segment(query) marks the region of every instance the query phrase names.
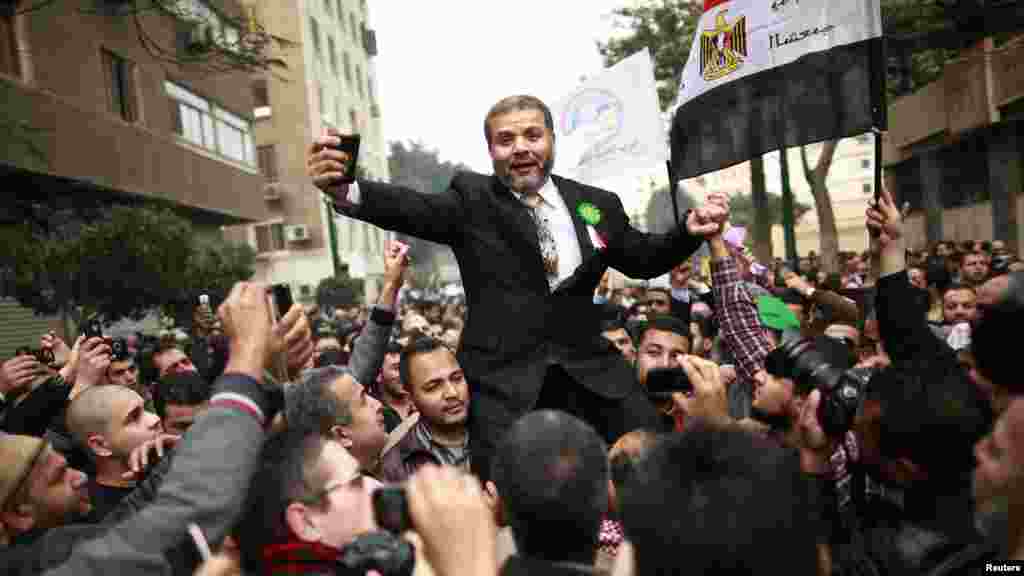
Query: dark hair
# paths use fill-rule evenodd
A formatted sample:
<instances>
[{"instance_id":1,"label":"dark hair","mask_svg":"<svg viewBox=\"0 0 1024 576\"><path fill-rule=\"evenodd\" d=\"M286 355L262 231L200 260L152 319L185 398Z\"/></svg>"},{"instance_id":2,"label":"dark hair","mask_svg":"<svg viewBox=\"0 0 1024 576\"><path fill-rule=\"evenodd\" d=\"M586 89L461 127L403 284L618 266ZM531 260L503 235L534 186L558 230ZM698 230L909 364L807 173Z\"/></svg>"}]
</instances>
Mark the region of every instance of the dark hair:
<instances>
[{"instance_id":1,"label":"dark hair","mask_svg":"<svg viewBox=\"0 0 1024 576\"><path fill-rule=\"evenodd\" d=\"M690 338L690 333L688 324L683 322L674 316L666 315L655 315L648 320L639 333L638 341L642 342L649 330L655 330L674 333L684 337L689 344Z\"/></svg>"},{"instance_id":2,"label":"dark hair","mask_svg":"<svg viewBox=\"0 0 1024 576\"><path fill-rule=\"evenodd\" d=\"M154 341L153 345L145 346L138 355L140 376L144 382L154 382L158 380L160 375L155 363L155 357L168 351L176 349L180 349L174 340L161 338Z\"/></svg>"},{"instance_id":3,"label":"dark hair","mask_svg":"<svg viewBox=\"0 0 1024 576\"><path fill-rule=\"evenodd\" d=\"M984 260L985 254L982 252L974 251L973 249L965 251L959 255L959 261L961 266L965 260L968 256L981 256Z\"/></svg>"},{"instance_id":4,"label":"dark hair","mask_svg":"<svg viewBox=\"0 0 1024 576\"><path fill-rule=\"evenodd\" d=\"M352 423L353 415L348 404L338 401L331 387L336 380L345 376L354 376L347 366L328 365L324 367L305 370L301 375L300 381L287 388L285 392L285 415L289 428L300 428L312 430L326 436L334 425L346 426Z\"/></svg>"},{"instance_id":5,"label":"dark hair","mask_svg":"<svg viewBox=\"0 0 1024 576\"><path fill-rule=\"evenodd\" d=\"M598 539L600 524L607 511L609 470L606 445L593 428L577 418L563 412L544 410L527 414L511 426L497 446L492 464L492 478L500 496L519 551L523 555L551 561L592 562Z\"/></svg>"},{"instance_id":6,"label":"dark hair","mask_svg":"<svg viewBox=\"0 0 1024 576\"><path fill-rule=\"evenodd\" d=\"M691 316L691 323L697 324L700 333L703 338L712 340L716 338L718 333L718 324L716 320L713 316Z\"/></svg>"},{"instance_id":7,"label":"dark hair","mask_svg":"<svg viewBox=\"0 0 1024 576\"><path fill-rule=\"evenodd\" d=\"M767 558L786 558L787 574L812 576L817 573L817 544L820 537L810 488L801 471L796 454L768 440L761 439L735 428L717 428L695 420L685 432L666 437L647 456L622 495L623 522L627 537L635 548L636 574L752 574L762 572Z\"/></svg>"},{"instance_id":8,"label":"dark hair","mask_svg":"<svg viewBox=\"0 0 1024 576\"><path fill-rule=\"evenodd\" d=\"M991 412L982 394L959 367L955 352L949 350L928 358L919 358L905 364L885 369L872 378L868 387L867 399L879 401L881 409L879 447L881 454L891 459L906 458L928 471L927 485L946 493L970 492L971 475L975 466L974 446L991 428Z\"/></svg>"},{"instance_id":9,"label":"dark hair","mask_svg":"<svg viewBox=\"0 0 1024 576\"><path fill-rule=\"evenodd\" d=\"M290 428L268 440L257 463L257 469L252 477L239 521L235 528L239 538L242 562L245 572L263 572L263 550L269 545L285 542L289 537L289 530L285 522L285 512L291 502L312 498L308 475L319 459L327 440L311 429Z\"/></svg>"},{"instance_id":10,"label":"dark hair","mask_svg":"<svg viewBox=\"0 0 1024 576\"><path fill-rule=\"evenodd\" d=\"M399 376L403 386L409 387L411 383L410 368L410 362L415 356L432 352L441 349L447 350L451 352L450 348L441 340L425 335L416 335L409 343L402 352L399 365Z\"/></svg>"},{"instance_id":11,"label":"dark hair","mask_svg":"<svg viewBox=\"0 0 1024 576\"><path fill-rule=\"evenodd\" d=\"M517 95L504 98L492 106L485 118L484 123L484 131L487 144L491 145L491 136L489 123L495 117L516 111L536 110L542 112L545 124L554 139L555 134L553 118L550 110L544 102L538 98L528 95Z\"/></svg>"},{"instance_id":12,"label":"dark hair","mask_svg":"<svg viewBox=\"0 0 1024 576\"><path fill-rule=\"evenodd\" d=\"M162 419L166 418L166 405L193 406L200 405L209 399L211 390L209 384L197 373L180 373L178 374L170 374L159 380L153 387L153 400L156 413Z\"/></svg>"},{"instance_id":13,"label":"dark hair","mask_svg":"<svg viewBox=\"0 0 1024 576\"><path fill-rule=\"evenodd\" d=\"M962 290L977 294L974 288L968 285L960 283L955 282L949 284L942 292L943 299L948 292Z\"/></svg>"},{"instance_id":14,"label":"dark hair","mask_svg":"<svg viewBox=\"0 0 1024 576\"><path fill-rule=\"evenodd\" d=\"M1018 303L1002 302L991 310L987 310L972 333L971 348L975 358L977 369L996 386L1007 388L1014 394L1020 394L1024 389L1020 382L1018 365L1016 356L1019 352L1017 339L1008 336L1016 333L1024 320L1024 309ZM1019 271L1010 275L1020 275ZM1015 280L1011 280L1012 287Z\"/></svg>"}]
</instances>

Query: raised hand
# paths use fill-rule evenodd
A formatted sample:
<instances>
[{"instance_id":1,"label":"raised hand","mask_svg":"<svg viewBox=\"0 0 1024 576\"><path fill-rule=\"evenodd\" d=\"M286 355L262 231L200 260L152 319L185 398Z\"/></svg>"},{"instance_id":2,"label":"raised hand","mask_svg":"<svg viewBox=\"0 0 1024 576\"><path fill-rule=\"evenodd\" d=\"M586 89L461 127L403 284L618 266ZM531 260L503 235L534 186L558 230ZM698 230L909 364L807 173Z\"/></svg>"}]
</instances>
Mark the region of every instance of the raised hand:
<instances>
[{"instance_id":1,"label":"raised hand","mask_svg":"<svg viewBox=\"0 0 1024 576\"><path fill-rule=\"evenodd\" d=\"M710 194L704 205L689 211L685 225L687 232L693 236L712 237L721 233L729 217L729 210L727 198L720 194Z\"/></svg>"},{"instance_id":2,"label":"raised hand","mask_svg":"<svg viewBox=\"0 0 1024 576\"><path fill-rule=\"evenodd\" d=\"M42 365L33 356L21 355L6 361L0 367L0 393L7 395L17 394L28 389L31 384L40 374L43 369Z\"/></svg>"},{"instance_id":3,"label":"raised hand","mask_svg":"<svg viewBox=\"0 0 1024 576\"><path fill-rule=\"evenodd\" d=\"M401 285L403 280L403 276L410 263L408 256L410 246L399 241L390 241L385 248L384 253L384 278L386 283L390 283L396 285Z\"/></svg>"},{"instance_id":4,"label":"raised hand","mask_svg":"<svg viewBox=\"0 0 1024 576\"><path fill-rule=\"evenodd\" d=\"M106 381L107 370L111 362L111 350L105 339L98 337L93 337L83 343L79 355L75 387L80 391L89 386L101 384Z\"/></svg>"},{"instance_id":5,"label":"raised hand","mask_svg":"<svg viewBox=\"0 0 1024 576\"><path fill-rule=\"evenodd\" d=\"M708 421L721 422L729 422L726 387L722 380L719 366L714 363L695 356L685 356L682 361L682 365L693 388L693 394L673 393L673 401L677 409L682 411L687 418L700 418Z\"/></svg>"},{"instance_id":6,"label":"raised hand","mask_svg":"<svg viewBox=\"0 0 1024 576\"><path fill-rule=\"evenodd\" d=\"M346 176L345 171L351 160L349 154L331 147L340 144L340 133L329 128L325 134L315 139L307 149L307 173L313 180L315 186L336 200L342 200L347 193L347 186L340 181Z\"/></svg>"},{"instance_id":7,"label":"raised hand","mask_svg":"<svg viewBox=\"0 0 1024 576\"><path fill-rule=\"evenodd\" d=\"M168 434L159 434L156 438L147 441L141 444L132 451L129 457L129 471L121 475L125 479L137 479L147 470L151 463L154 464L164 457L165 451L175 446L180 439L180 436ZM155 458L151 458L151 453L155 453Z\"/></svg>"},{"instance_id":8,"label":"raised hand","mask_svg":"<svg viewBox=\"0 0 1024 576\"><path fill-rule=\"evenodd\" d=\"M218 309L218 314L230 343L229 363L224 372L245 374L258 381L264 381L264 369L271 361L273 349L272 334L273 328L268 303L267 285L258 283L239 282L233 288L230 294Z\"/></svg>"},{"instance_id":9,"label":"raised hand","mask_svg":"<svg viewBox=\"0 0 1024 576\"><path fill-rule=\"evenodd\" d=\"M877 236L879 245L883 249L903 237L902 213L893 200L891 194L888 189L883 187L877 204L868 208L867 213L867 227Z\"/></svg>"},{"instance_id":10,"label":"raised hand","mask_svg":"<svg viewBox=\"0 0 1024 576\"><path fill-rule=\"evenodd\" d=\"M276 334L282 335L283 341L283 349L287 352L289 377L293 379L304 369L312 358L315 345L312 340L311 331L309 320L301 304L295 303L285 316L281 320L275 329Z\"/></svg>"}]
</instances>

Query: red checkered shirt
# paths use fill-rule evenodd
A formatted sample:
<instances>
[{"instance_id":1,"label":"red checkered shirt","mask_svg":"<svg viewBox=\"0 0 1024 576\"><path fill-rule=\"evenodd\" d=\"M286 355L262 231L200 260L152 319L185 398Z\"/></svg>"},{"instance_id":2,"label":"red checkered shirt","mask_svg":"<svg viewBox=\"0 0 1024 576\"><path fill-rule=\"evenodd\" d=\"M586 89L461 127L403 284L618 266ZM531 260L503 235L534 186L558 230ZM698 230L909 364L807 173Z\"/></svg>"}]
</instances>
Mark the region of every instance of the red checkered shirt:
<instances>
[{"instance_id":1,"label":"red checkered shirt","mask_svg":"<svg viewBox=\"0 0 1024 576\"><path fill-rule=\"evenodd\" d=\"M612 557L616 556L618 550L620 545L624 539L624 533L622 525L616 521L606 519L602 521L599 534L599 545L600 551Z\"/></svg>"},{"instance_id":2,"label":"red checkered shirt","mask_svg":"<svg viewBox=\"0 0 1024 576\"><path fill-rule=\"evenodd\" d=\"M773 349L761 325L756 305L740 278L735 262L732 258L712 260L712 286L720 329L719 334L735 359L738 383L753 389L753 375L763 369L765 358Z\"/></svg>"}]
</instances>

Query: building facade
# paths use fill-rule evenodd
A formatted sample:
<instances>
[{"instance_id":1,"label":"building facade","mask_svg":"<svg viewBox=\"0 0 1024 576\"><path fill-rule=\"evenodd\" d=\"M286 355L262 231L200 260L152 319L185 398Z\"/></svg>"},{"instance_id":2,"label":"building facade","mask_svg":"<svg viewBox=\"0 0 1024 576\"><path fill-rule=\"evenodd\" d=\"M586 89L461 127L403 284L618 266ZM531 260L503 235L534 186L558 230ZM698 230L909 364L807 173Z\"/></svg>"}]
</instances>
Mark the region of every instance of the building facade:
<instances>
[{"instance_id":1,"label":"building facade","mask_svg":"<svg viewBox=\"0 0 1024 576\"><path fill-rule=\"evenodd\" d=\"M389 178L372 58L376 53L376 33L368 26L368 7L365 0L299 0L291 3L274 0L252 0L259 21L265 22L269 33L294 43L277 54L287 65L286 70L252 78L257 156L264 182L253 190L252 200L268 210L270 216L260 223L231 231L234 236L251 244L257 250L257 281L290 284L297 300L312 304L317 283L335 273L332 256L331 219L334 225L334 244L340 264L347 267L351 276L366 279L367 299L375 299L383 272L383 245L389 235L379 228L345 217L337 217L325 204L323 194L312 185L305 162L306 151L312 140L328 128L361 135L359 166L370 179Z\"/></svg>"},{"instance_id":2,"label":"building facade","mask_svg":"<svg viewBox=\"0 0 1024 576\"><path fill-rule=\"evenodd\" d=\"M205 18L182 19L182 15L159 9L131 13L132 3L98 0L90 4L65 2L43 4L24 1L0 3L0 87L2 102L0 127L5 133L0 151L0 173L4 177L6 199L0 201L0 226L11 223L13 210L2 210L4 203L48 198L52 201L142 199L172 207L205 233L219 233L220 227L265 220L269 211L263 203L251 201L252 191L261 185L252 133L253 103L248 74L229 71L215 75L185 61L195 56L189 49L199 40L225 47L240 34L238 23L245 14L236 0L181 0L176 4ZM0 296L0 359L20 344L37 344L40 333L55 326L52 319L31 317Z\"/></svg>"},{"instance_id":3,"label":"building facade","mask_svg":"<svg viewBox=\"0 0 1024 576\"><path fill-rule=\"evenodd\" d=\"M1024 186L1024 56L1024 35L999 41L986 39L963 51L960 58L946 63L942 77L917 91L893 102L889 109L890 128L883 147L886 183L901 204L909 203L911 211L907 223L910 246L920 250L940 240L1003 240L1019 255L1024 253L1024 236L1018 229L1024 218L1024 203L1020 199Z\"/></svg>"}]
</instances>

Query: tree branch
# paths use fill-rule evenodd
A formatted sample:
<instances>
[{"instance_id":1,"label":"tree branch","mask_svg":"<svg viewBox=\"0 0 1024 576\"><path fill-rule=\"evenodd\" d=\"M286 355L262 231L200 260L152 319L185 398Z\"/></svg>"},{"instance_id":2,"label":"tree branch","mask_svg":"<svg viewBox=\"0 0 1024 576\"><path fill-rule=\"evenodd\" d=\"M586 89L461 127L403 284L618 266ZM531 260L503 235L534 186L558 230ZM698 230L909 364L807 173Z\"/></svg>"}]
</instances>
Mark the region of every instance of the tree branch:
<instances>
[{"instance_id":1,"label":"tree branch","mask_svg":"<svg viewBox=\"0 0 1024 576\"><path fill-rule=\"evenodd\" d=\"M806 145L800 145L800 153L803 171L806 179L810 180L812 176L812 170L811 170L807 156Z\"/></svg>"}]
</instances>

